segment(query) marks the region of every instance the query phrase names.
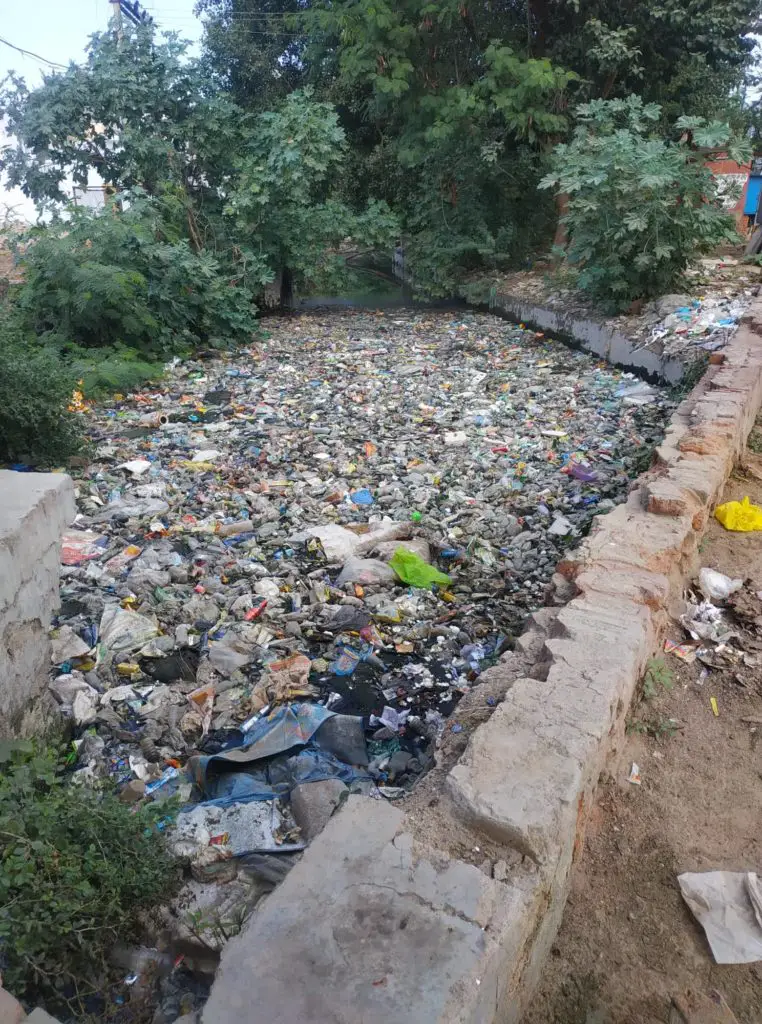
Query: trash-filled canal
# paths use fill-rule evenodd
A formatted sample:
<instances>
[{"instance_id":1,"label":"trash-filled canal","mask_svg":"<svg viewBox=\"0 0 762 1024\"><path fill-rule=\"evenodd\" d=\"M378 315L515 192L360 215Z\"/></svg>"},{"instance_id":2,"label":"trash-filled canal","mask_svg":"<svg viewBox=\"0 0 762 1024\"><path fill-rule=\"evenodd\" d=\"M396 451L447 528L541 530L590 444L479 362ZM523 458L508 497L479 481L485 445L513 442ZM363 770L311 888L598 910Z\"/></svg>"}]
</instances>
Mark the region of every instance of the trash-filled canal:
<instances>
[{"instance_id":1,"label":"trash-filled canal","mask_svg":"<svg viewBox=\"0 0 762 1024\"><path fill-rule=\"evenodd\" d=\"M320 826L305 784L321 779L391 797L403 795L434 762L444 729L457 729L456 703L511 644L529 610L539 607L559 556L583 536L593 518L626 498L630 480L646 465L673 403L666 393L534 332L485 314L395 310L324 312L265 321L265 337L236 355L176 362L155 388L91 409L92 461L77 474L79 518L63 542L62 611L55 624L52 690L80 742L77 772L113 777L136 800L175 794L205 806L180 816L177 850L206 872L211 862L277 849L298 851ZM249 816L235 815L238 803L254 799Z\"/></svg>"},{"instance_id":2,"label":"trash-filled canal","mask_svg":"<svg viewBox=\"0 0 762 1024\"><path fill-rule=\"evenodd\" d=\"M407 783L430 762L434 741L459 697L511 642L528 610L542 604L544 590L561 553L576 543L594 517L625 498L629 483L660 436L670 403L660 391L553 341L489 315L394 311L386 313L343 312L267 321L267 338L234 357L177 363L157 389L124 398L92 411L93 460L78 481L79 519L64 544L61 617L55 657L62 678L52 688L79 725L99 725L91 767L157 785L155 764L194 753L214 755L262 733L265 714L298 702L310 706L296 723L300 739L332 713L364 717L352 773L328 752L314 771ZM295 735L283 734L284 751L297 745ZM218 779L205 796L220 796ZM289 779L272 785L285 793Z\"/></svg>"}]
</instances>

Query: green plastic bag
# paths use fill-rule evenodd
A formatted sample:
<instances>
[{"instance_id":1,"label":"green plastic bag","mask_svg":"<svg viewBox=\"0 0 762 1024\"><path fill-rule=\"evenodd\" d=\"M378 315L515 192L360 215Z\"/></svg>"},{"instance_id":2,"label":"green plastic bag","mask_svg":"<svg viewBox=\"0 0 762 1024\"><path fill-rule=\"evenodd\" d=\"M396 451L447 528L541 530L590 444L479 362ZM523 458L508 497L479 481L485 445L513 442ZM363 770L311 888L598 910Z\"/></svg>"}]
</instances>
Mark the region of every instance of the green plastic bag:
<instances>
[{"instance_id":1,"label":"green plastic bag","mask_svg":"<svg viewBox=\"0 0 762 1024\"><path fill-rule=\"evenodd\" d=\"M715 517L727 530L741 532L750 532L762 530L762 508L756 505L751 504L747 495L742 502L731 501L718 506L715 511Z\"/></svg>"},{"instance_id":2,"label":"green plastic bag","mask_svg":"<svg viewBox=\"0 0 762 1024\"><path fill-rule=\"evenodd\" d=\"M418 555L402 547L398 547L390 561L389 565L403 582L417 588L429 589L432 584L447 585L451 582L450 577L427 563Z\"/></svg>"}]
</instances>

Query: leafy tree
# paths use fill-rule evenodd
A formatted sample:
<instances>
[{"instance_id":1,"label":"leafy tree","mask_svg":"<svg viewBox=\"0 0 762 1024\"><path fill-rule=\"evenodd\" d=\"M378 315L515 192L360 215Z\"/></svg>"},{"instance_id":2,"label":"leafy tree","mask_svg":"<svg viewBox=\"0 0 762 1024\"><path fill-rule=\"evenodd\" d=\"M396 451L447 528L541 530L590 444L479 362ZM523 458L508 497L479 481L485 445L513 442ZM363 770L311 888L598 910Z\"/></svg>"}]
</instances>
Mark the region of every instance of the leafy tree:
<instances>
[{"instance_id":1,"label":"leafy tree","mask_svg":"<svg viewBox=\"0 0 762 1024\"><path fill-rule=\"evenodd\" d=\"M240 104L251 110L264 110L276 104L292 92L307 85L307 71L304 61L305 41L292 18L304 10L304 0L257 0L253 3L240 0L198 0L196 11L204 20L206 44L201 58L207 73L221 83Z\"/></svg>"},{"instance_id":2,"label":"leafy tree","mask_svg":"<svg viewBox=\"0 0 762 1024\"><path fill-rule=\"evenodd\" d=\"M659 102L666 123L682 114L712 117L727 113L729 105L738 109L731 98L752 69L754 41L749 35L757 29L762 11L760 0L641 0L624 4L617 0L596 0L581 5L577 0L527 0L533 52L540 52L578 73L586 81L589 98L622 98L637 92L645 102Z\"/></svg>"},{"instance_id":3,"label":"leafy tree","mask_svg":"<svg viewBox=\"0 0 762 1024\"><path fill-rule=\"evenodd\" d=\"M83 65L71 64L67 70L46 75L42 86L30 91L22 80L14 75L0 97L0 112L6 119L7 132L16 141L3 149L1 165L10 185L19 185L33 200L67 201L62 185L67 178L84 187L93 171L117 190L139 186L152 196L172 187L202 203L212 203L246 135L249 121L243 111L204 76L200 63L187 57L188 44L170 36L159 42L150 28L140 28L120 43L109 32L92 36Z\"/></svg>"},{"instance_id":4,"label":"leafy tree","mask_svg":"<svg viewBox=\"0 0 762 1024\"><path fill-rule=\"evenodd\" d=\"M238 162L236 178L225 211L233 219L237 237L257 239L258 247L253 260L264 260L269 267L287 268L299 284L322 284L329 287L346 274L346 262L341 253L355 239L367 246L389 248L399 227L384 203L371 202L358 214L334 194L333 182L339 177L346 157L346 138L331 105L311 101L309 93L292 92L278 110L261 114L246 150Z\"/></svg>"},{"instance_id":5,"label":"leafy tree","mask_svg":"<svg viewBox=\"0 0 762 1024\"><path fill-rule=\"evenodd\" d=\"M749 157L749 144L734 139L727 124L698 118L682 118L674 125L679 141L668 141L655 132L661 118L661 109L634 96L623 100L596 100L577 108L577 124L571 141L555 147L554 170L543 179L540 188L554 188L568 196L568 209L564 219L571 237L567 255L570 264L578 269L578 285L594 298L621 306L637 298L654 296L674 288L691 259L721 243L737 240L733 221L717 197L717 181L705 165L706 158L722 153L741 161Z\"/></svg>"},{"instance_id":6,"label":"leafy tree","mask_svg":"<svg viewBox=\"0 0 762 1024\"><path fill-rule=\"evenodd\" d=\"M66 350L68 346L97 347L124 346L156 359L200 344L221 346L249 340L255 327L252 291L239 281L225 277L220 261L209 251L196 252L187 239L172 230L173 217L167 211L168 202L135 190L110 201L102 212L74 208L67 219L33 230L26 242L24 281L18 292L18 312L27 329ZM271 274L262 259L255 268L250 263L245 274L263 284Z\"/></svg>"},{"instance_id":7,"label":"leafy tree","mask_svg":"<svg viewBox=\"0 0 762 1024\"><path fill-rule=\"evenodd\" d=\"M752 72L752 33L759 22L762 0L584 0L488 0L476 5L464 0L252 0L200 0L199 9L209 17L205 53L215 67L236 69L227 79L240 105L261 110L263 90L286 89L309 79L320 97L336 104L351 147L344 191L349 202L360 203L370 195L384 197L401 217L409 259L422 283L447 292L470 267L518 263L552 234L553 205L534 201L528 217L525 197L534 193L550 148L568 135L567 106L582 100L623 98L635 92L661 105L664 127L682 115L728 120L741 130L748 119L740 99ZM258 73L238 74L245 65Z\"/></svg>"},{"instance_id":8,"label":"leafy tree","mask_svg":"<svg viewBox=\"0 0 762 1024\"><path fill-rule=\"evenodd\" d=\"M552 206L535 203L537 217L527 218L522 206L541 176L544 147L566 131L566 90L577 77L542 58L527 58L521 52L520 31L511 32L510 19L496 8L469 9L458 0L446 0L435 7L425 0L337 2L314 5L301 17L311 39L305 57L314 77L355 121L371 121L374 131L360 131L351 140L363 146L370 184L401 214L409 262L424 288L441 293L452 292L463 272L480 266L522 261L529 247L544 243L552 224Z\"/></svg>"},{"instance_id":9,"label":"leafy tree","mask_svg":"<svg viewBox=\"0 0 762 1024\"><path fill-rule=\"evenodd\" d=\"M146 352L169 351L179 344L219 340L226 331L231 342L250 329L250 299L285 268L305 279L320 274L326 263L326 255L347 234L362 236L364 243L389 245L395 225L380 204L360 205L355 215L337 200L335 186L346 151L344 136L329 108L314 101L308 92L292 94L278 109L257 115L245 113L173 36L160 43L148 27L119 42L107 34L93 36L85 64L46 77L41 88L29 92L18 78L5 90L0 107L17 142L4 148L2 162L7 178L40 202L62 202L65 177L84 185L96 171L122 199L111 207L111 218L88 220L76 215L70 234L59 225L39 233L29 257L31 274L22 293L22 305L37 330L63 332L79 345L101 345L111 338Z\"/></svg>"},{"instance_id":10,"label":"leafy tree","mask_svg":"<svg viewBox=\"0 0 762 1024\"><path fill-rule=\"evenodd\" d=\"M544 58L581 76L586 98L620 98L638 91L646 100L663 103L667 118L676 106L682 113L713 115L753 71L754 33L759 30L762 8L760 0L584 0L487 0L477 5L449 0L436 4L415 0L352 3L342 0L199 0L197 10L207 18L206 55L221 68L231 69L240 61L263 69L262 78L292 88L290 75L309 73L328 92L349 73L369 85L379 76L388 78L390 91L413 70L433 83L463 83L479 64L480 56L491 42L510 47L523 58ZM261 87L251 78L231 76L228 80L238 101L248 108Z\"/></svg>"}]
</instances>

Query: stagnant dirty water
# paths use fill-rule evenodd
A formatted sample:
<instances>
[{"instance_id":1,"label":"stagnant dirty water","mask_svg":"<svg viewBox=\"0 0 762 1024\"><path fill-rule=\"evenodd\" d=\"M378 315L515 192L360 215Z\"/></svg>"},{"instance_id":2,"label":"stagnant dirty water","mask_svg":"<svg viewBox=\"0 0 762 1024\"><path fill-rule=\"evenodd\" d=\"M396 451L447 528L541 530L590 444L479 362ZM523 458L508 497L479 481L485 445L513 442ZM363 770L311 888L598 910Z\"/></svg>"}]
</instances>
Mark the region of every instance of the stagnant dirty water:
<instances>
[{"instance_id":1,"label":"stagnant dirty water","mask_svg":"<svg viewBox=\"0 0 762 1024\"><path fill-rule=\"evenodd\" d=\"M558 343L486 314L393 310L379 313L326 311L265 322L267 337L234 356L176 363L159 386L90 410L95 457L78 479L79 520L64 542L61 615L55 623L52 689L80 739L78 770L86 777L108 775L150 800L179 791L184 800L206 804L181 817L176 844L198 886L210 889L221 860L250 865L261 881L274 884L285 860L311 839L320 816L304 783L325 780L398 799L433 765L443 730L458 730L457 703L520 631L527 612L539 606L560 554L577 544L593 518L625 499L629 482L646 464L672 407L667 394Z\"/></svg>"}]
</instances>

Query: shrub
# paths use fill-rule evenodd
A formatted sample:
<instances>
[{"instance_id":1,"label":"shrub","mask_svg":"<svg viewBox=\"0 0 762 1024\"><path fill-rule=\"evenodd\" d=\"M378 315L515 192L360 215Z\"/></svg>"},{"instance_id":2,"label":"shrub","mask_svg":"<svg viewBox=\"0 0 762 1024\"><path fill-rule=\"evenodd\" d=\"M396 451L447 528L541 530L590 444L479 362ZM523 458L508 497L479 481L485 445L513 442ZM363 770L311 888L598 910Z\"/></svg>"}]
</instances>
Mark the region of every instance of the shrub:
<instances>
[{"instance_id":1,"label":"shrub","mask_svg":"<svg viewBox=\"0 0 762 1024\"><path fill-rule=\"evenodd\" d=\"M682 118L674 125L681 141L670 141L653 134L662 110L632 95L624 100L594 101L577 108L577 125L571 142L555 147L553 171L540 182L540 188L556 188L558 195L568 194L568 209L564 220L570 236L567 258L570 264L578 268L578 286L596 299L622 307L636 298L656 296L674 289L691 259L725 242L739 241L731 218L718 199L717 181L704 163L713 155L725 153L733 159L745 160L749 145L733 142L728 125L699 118Z\"/></svg>"},{"instance_id":2,"label":"shrub","mask_svg":"<svg viewBox=\"0 0 762 1024\"><path fill-rule=\"evenodd\" d=\"M146 383L160 380L164 371L164 364L160 362L150 362L133 349L117 346L107 349L83 349L76 346L65 346L64 357L77 379L82 381L82 391L88 399L104 397L113 393L125 394L137 389Z\"/></svg>"},{"instance_id":3,"label":"shrub","mask_svg":"<svg viewBox=\"0 0 762 1024\"><path fill-rule=\"evenodd\" d=\"M73 345L93 349L120 346L138 351L143 357L157 359L201 345L222 347L249 341L256 324L251 292L239 281L234 267L228 271L210 250L195 251L187 240L177 236L176 203L168 198L158 200L137 190L124 194L97 213L73 207L69 221L33 230L24 256L25 278L18 292L18 304L25 328L59 346Z\"/></svg>"},{"instance_id":4,"label":"shrub","mask_svg":"<svg viewBox=\"0 0 762 1024\"><path fill-rule=\"evenodd\" d=\"M115 795L68 784L52 751L38 751L30 743L1 744L0 758L4 770L0 780L0 956L4 986L24 1000L42 1002L51 1013L80 1014L93 997L106 997L111 973L108 958L115 941L130 942L139 936L137 914L171 893L178 874L160 833L154 828L150 809L134 809L120 802Z\"/></svg>"},{"instance_id":5,"label":"shrub","mask_svg":"<svg viewBox=\"0 0 762 1024\"><path fill-rule=\"evenodd\" d=\"M77 378L61 364L55 354L39 348L25 340L7 316L0 319L0 461L28 463L43 468L59 465L80 450L83 443L78 416L67 410Z\"/></svg>"}]
</instances>

